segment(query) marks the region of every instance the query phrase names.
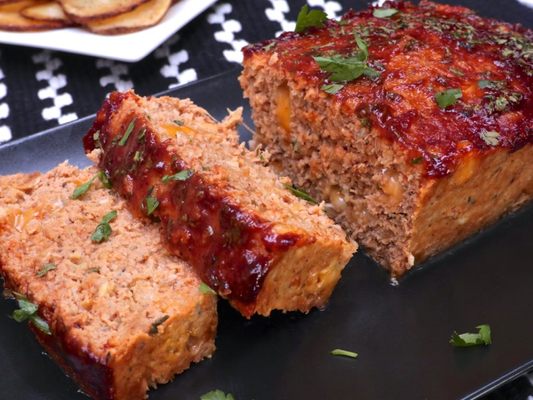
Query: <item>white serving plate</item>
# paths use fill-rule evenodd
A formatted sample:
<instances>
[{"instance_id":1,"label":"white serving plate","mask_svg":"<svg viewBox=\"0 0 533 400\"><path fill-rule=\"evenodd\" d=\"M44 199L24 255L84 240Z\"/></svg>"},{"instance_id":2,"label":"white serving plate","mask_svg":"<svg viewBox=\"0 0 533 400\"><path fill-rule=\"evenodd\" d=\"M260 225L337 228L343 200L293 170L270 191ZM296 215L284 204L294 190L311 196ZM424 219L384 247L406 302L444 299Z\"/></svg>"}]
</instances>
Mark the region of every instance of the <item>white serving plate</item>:
<instances>
[{"instance_id":1,"label":"white serving plate","mask_svg":"<svg viewBox=\"0 0 533 400\"><path fill-rule=\"evenodd\" d=\"M39 32L8 32L0 31L0 43L48 49L99 57L129 62L139 61L151 52L170 36L176 32L210 6L217 0L181 0L170 8L167 14L161 22L153 27L137 32L126 34L110 36L93 34L80 28L68 28Z\"/></svg>"}]
</instances>

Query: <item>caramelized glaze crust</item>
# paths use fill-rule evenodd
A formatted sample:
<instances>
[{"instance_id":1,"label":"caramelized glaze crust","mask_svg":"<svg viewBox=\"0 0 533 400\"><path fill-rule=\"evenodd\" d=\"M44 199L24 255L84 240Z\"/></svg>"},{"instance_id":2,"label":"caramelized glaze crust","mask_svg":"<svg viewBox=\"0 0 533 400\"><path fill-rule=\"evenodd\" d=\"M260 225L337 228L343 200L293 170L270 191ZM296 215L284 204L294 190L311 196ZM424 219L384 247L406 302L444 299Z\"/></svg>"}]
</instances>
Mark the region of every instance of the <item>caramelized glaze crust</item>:
<instances>
[{"instance_id":1,"label":"caramelized glaze crust","mask_svg":"<svg viewBox=\"0 0 533 400\"><path fill-rule=\"evenodd\" d=\"M359 50L353 35L359 36L369 47L368 65L380 73L376 78L361 77L345 84L344 88L334 95L328 94L346 114L359 118L363 126L371 124L382 136L399 143L407 150L408 160L424 163L427 176L440 177L452 173L466 154L484 154L499 147L514 151L533 141L532 115L533 111L533 32L522 27L482 18L465 8L422 1L418 6L405 2L390 2L384 7L392 7L400 11L388 19L373 17L373 9L359 12L349 12L339 21L330 20L321 28L312 28L302 33L286 32L278 38L244 48L245 62L259 54L278 57L276 64L289 80L295 80L304 85L319 88L328 83L329 73L322 71L313 57L338 55L346 57L356 54ZM455 104L441 109L435 99L435 94L449 89L461 89L462 96ZM499 136L497 142L485 140L487 132L496 132Z\"/></svg>"},{"instance_id":2,"label":"caramelized glaze crust","mask_svg":"<svg viewBox=\"0 0 533 400\"><path fill-rule=\"evenodd\" d=\"M209 127L191 129L185 121L176 129L187 130L187 140L177 143L177 136L168 136L164 131L168 125L154 122L163 114L162 109L167 104L174 117L165 114L165 120L171 121L179 116L179 99L144 99L130 93L112 93L101 109L92 128L85 137L85 150L101 149L99 163L119 193L126 198L131 210L140 217L148 217L160 220L165 243L171 252L190 262L202 280L227 299L244 315L249 317L256 312L267 315L271 312L267 303L283 309L308 311L311 306L322 305L327 299L354 247L346 241L344 233L318 209L313 216L313 207L291 195L275 175L251 158L253 153L236 145L216 144L217 140L225 134L221 131L200 146L196 141L211 134L201 130ZM286 259L290 254L300 254L306 260L292 259L302 271L286 277L296 294L284 304L258 295L272 290L266 279L273 268L282 268L288 274L292 274ZM316 286L314 296L308 295L300 286L299 273L303 277L312 275L306 264L319 259L314 267L327 269L335 279L324 279L328 284L309 283L310 287ZM329 260L322 260L319 254L305 258L306 252L318 246L325 250L334 247L339 253ZM265 203L245 206L247 199L254 198L251 193L257 186L268 188L268 195L259 196ZM182 171L191 171L191 176L182 180L163 179ZM214 165L200 154L207 151L217 154ZM250 182L236 195L237 180ZM157 200L157 206L151 211L148 206L148 197ZM237 166L231 174L225 165L226 159ZM126 144L120 141L128 127L131 133ZM153 105L154 116L147 118L147 103ZM303 226L294 225L299 217ZM211 120L208 126L217 127ZM311 219L310 226L304 219ZM251 178L260 175L264 178Z\"/></svg>"}]
</instances>

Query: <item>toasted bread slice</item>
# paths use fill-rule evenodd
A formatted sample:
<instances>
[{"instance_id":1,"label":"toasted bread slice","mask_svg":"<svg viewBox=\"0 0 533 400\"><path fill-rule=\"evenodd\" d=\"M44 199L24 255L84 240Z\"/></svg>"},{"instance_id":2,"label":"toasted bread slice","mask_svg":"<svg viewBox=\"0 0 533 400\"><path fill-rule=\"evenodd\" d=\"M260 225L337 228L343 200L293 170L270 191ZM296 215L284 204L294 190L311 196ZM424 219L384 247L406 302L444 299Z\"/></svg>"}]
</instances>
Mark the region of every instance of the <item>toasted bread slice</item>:
<instances>
[{"instance_id":1,"label":"toasted bread slice","mask_svg":"<svg viewBox=\"0 0 533 400\"><path fill-rule=\"evenodd\" d=\"M51 21L64 23L66 25L72 23L69 17L67 16L62 8L58 3L50 1L42 4L32 5L28 7L21 10L20 14L25 17L33 20L42 21Z\"/></svg>"},{"instance_id":2,"label":"toasted bread slice","mask_svg":"<svg viewBox=\"0 0 533 400\"><path fill-rule=\"evenodd\" d=\"M215 348L214 340L217 321L215 296L200 292L201 282L187 263L168 254L162 246L157 226L137 221L127 210L125 202L108 190L96 178L94 169L81 170L65 162L46 174L21 174L0 177L0 275L4 278L6 288L21 294L38 307L38 313L49 329L41 330L30 324L38 340L50 355L81 387L92 399L145 400L148 388L167 382L176 374L188 368L191 364L211 355ZM99 222L112 211L117 212L110 223L110 232L107 240L97 242L92 238ZM74 188L94 180L87 192L77 199L71 199ZM10 322L2 316L2 327Z\"/></svg>"},{"instance_id":3,"label":"toasted bread slice","mask_svg":"<svg viewBox=\"0 0 533 400\"><path fill-rule=\"evenodd\" d=\"M147 2L149 0L96 0L92 1L80 0L58 0L67 15L73 20L80 23L95 19L107 18L131 11L143 3Z\"/></svg>"},{"instance_id":4,"label":"toasted bread slice","mask_svg":"<svg viewBox=\"0 0 533 400\"><path fill-rule=\"evenodd\" d=\"M168 10L171 4L171 0L150 0L129 12L112 17L103 19L90 21L84 24L86 28L95 33L102 34L120 34L138 31L156 25L164 16Z\"/></svg>"},{"instance_id":5,"label":"toasted bread slice","mask_svg":"<svg viewBox=\"0 0 533 400\"><path fill-rule=\"evenodd\" d=\"M14 2L2 5L0 5L0 30L19 31L36 31L61 28L68 25L67 23L54 20L36 20L27 18L21 15L21 11L30 7L39 6L49 2L25 0L22 1Z\"/></svg>"}]
</instances>

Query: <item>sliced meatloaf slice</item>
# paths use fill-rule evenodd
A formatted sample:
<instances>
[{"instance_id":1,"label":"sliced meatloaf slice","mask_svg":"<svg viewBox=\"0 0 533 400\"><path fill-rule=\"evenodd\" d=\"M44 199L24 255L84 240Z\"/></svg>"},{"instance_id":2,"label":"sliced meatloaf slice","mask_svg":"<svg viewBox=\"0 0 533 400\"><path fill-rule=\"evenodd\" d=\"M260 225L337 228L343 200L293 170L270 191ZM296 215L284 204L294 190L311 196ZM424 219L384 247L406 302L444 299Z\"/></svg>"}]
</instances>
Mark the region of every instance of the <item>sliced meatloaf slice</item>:
<instances>
[{"instance_id":1,"label":"sliced meatloaf slice","mask_svg":"<svg viewBox=\"0 0 533 400\"><path fill-rule=\"evenodd\" d=\"M355 250L355 244L348 241L342 229L326 216L320 207L294 196L287 180L280 179L262 163L260 155L237 144L236 124L240 121L240 112L234 113L220 123L216 123L206 112L189 101L168 97L144 98L129 92L111 94L97 115L94 125L85 137L86 151L99 150L99 166L109 178L116 190L122 194L136 215L161 220L164 242L172 252L191 263L203 281L232 303L246 317L256 313L268 316L273 309L306 311L324 305L340 277L341 272Z\"/></svg>"},{"instance_id":2,"label":"sliced meatloaf slice","mask_svg":"<svg viewBox=\"0 0 533 400\"><path fill-rule=\"evenodd\" d=\"M145 399L148 388L167 382L176 374L213 353L217 321L215 296L203 293L199 290L201 282L188 264L167 253L162 246L157 228L135 219L125 207L125 202L105 189L95 176L96 169L80 170L66 163L45 174L15 175L0 178L0 270L5 282L5 287L38 307L38 314L49 330L30 324L37 338L49 354L80 386L85 393L98 400L128 400ZM93 179L89 190L77 199L71 198L75 188ZM106 214L109 220L108 227L102 227Z\"/></svg>"},{"instance_id":3,"label":"sliced meatloaf slice","mask_svg":"<svg viewBox=\"0 0 533 400\"><path fill-rule=\"evenodd\" d=\"M506 213L516 209L533 198L533 94L532 31L521 27L481 18L468 9L422 1L419 5L403 2L387 2L383 9L371 7L365 11L347 13L340 21L325 21L300 33L288 32L277 38L245 48L241 84L250 102L256 127L255 143L270 151L272 164L317 198L326 202L328 210L376 260L398 276L435 254L485 227Z\"/></svg>"}]
</instances>

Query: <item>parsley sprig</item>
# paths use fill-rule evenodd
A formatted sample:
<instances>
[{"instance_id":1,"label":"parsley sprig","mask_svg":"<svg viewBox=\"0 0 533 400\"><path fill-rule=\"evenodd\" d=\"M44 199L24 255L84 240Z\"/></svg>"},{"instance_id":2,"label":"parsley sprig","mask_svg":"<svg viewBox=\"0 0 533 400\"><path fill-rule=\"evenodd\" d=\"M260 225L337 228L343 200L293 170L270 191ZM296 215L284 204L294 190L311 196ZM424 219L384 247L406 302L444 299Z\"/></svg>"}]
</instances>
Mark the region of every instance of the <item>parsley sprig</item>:
<instances>
[{"instance_id":1,"label":"parsley sprig","mask_svg":"<svg viewBox=\"0 0 533 400\"><path fill-rule=\"evenodd\" d=\"M285 188L290 191L293 195L315 205L319 204L319 202L312 198L308 193L301 189L293 185L285 184Z\"/></svg>"},{"instance_id":2,"label":"parsley sprig","mask_svg":"<svg viewBox=\"0 0 533 400\"><path fill-rule=\"evenodd\" d=\"M331 354L335 356L341 356L345 357L354 358L354 359L358 357L358 353L353 352L351 351L340 349L335 349L331 351Z\"/></svg>"},{"instance_id":3,"label":"parsley sprig","mask_svg":"<svg viewBox=\"0 0 533 400\"><path fill-rule=\"evenodd\" d=\"M455 104L458 99L462 98L462 90L459 88L452 88L436 93L435 96L435 100L440 109L444 109Z\"/></svg>"},{"instance_id":4,"label":"parsley sprig","mask_svg":"<svg viewBox=\"0 0 533 400\"><path fill-rule=\"evenodd\" d=\"M203 294L205 294L216 295L217 293L210 287L206 284L207 283L202 282L199 287L199 291Z\"/></svg>"},{"instance_id":5,"label":"parsley sprig","mask_svg":"<svg viewBox=\"0 0 533 400\"><path fill-rule=\"evenodd\" d=\"M234 396L233 395L229 393L227 394L220 390L214 390L207 393L206 393L200 397L200 400L235 400Z\"/></svg>"},{"instance_id":6,"label":"parsley sprig","mask_svg":"<svg viewBox=\"0 0 533 400\"><path fill-rule=\"evenodd\" d=\"M15 321L19 322L29 321L34 327L38 329L42 332L47 335L51 335L51 332L48 323L37 314L39 307L35 304L29 301L26 297L19 293L14 293L19 308L12 313L12 317Z\"/></svg>"},{"instance_id":7,"label":"parsley sprig","mask_svg":"<svg viewBox=\"0 0 533 400\"><path fill-rule=\"evenodd\" d=\"M162 177L162 181L163 183L167 183L171 181L185 181L190 178L193 174L193 170L187 169L189 170L183 170L175 174L171 175L166 175Z\"/></svg>"},{"instance_id":8,"label":"parsley sprig","mask_svg":"<svg viewBox=\"0 0 533 400\"><path fill-rule=\"evenodd\" d=\"M453 332L449 342L456 347L467 347L483 345L489 345L492 343L491 334L491 329L489 325L485 324L475 327L478 329L478 333L468 333L458 334L457 332Z\"/></svg>"},{"instance_id":9,"label":"parsley sprig","mask_svg":"<svg viewBox=\"0 0 533 400\"><path fill-rule=\"evenodd\" d=\"M359 36L355 35L355 41L359 50L356 54L349 56L344 56L337 54L329 56L314 56L313 58L317 63L322 71L330 73L328 79L334 83L323 85L321 89L330 94L335 94L343 88L346 83L354 80L364 75L372 79L379 76L379 72L368 66L368 61L369 53L367 45Z\"/></svg>"},{"instance_id":10,"label":"parsley sprig","mask_svg":"<svg viewBox=\"0 0 533 400\"><path fill-rule=\"evenodd\" d=\"M304 5L301 9L298 15L296 23L295 32L299 33L303 32L308 29L314 27L323 27L325 22L327 19L327 14L321 10L311 9L310 11L308 6Z\"/></svg>"},{"instance_id":11,"label":"parsley sprig","mask_svg":"<svg viewBox=\"0 0 533 400\"><path fill-rule=\"evenodd\" d=\"M377 18L388 18L398 13L400 11L394 8L377 8L373 10L373 16Z\"/></svg>"},{"instance_id":12,"label":"parsley sprig","mask_svg":"<svg viewBox=\"0 0 533 400\"><path fill-rule=\"evenodd\" d=\"M108 240L112 232L110 224L111 220L112 221L117 217L118 213L115 210L108 213L104 216L91 237L91 240L95 243L101 243Z\"/></svg>"}]
</instances>

